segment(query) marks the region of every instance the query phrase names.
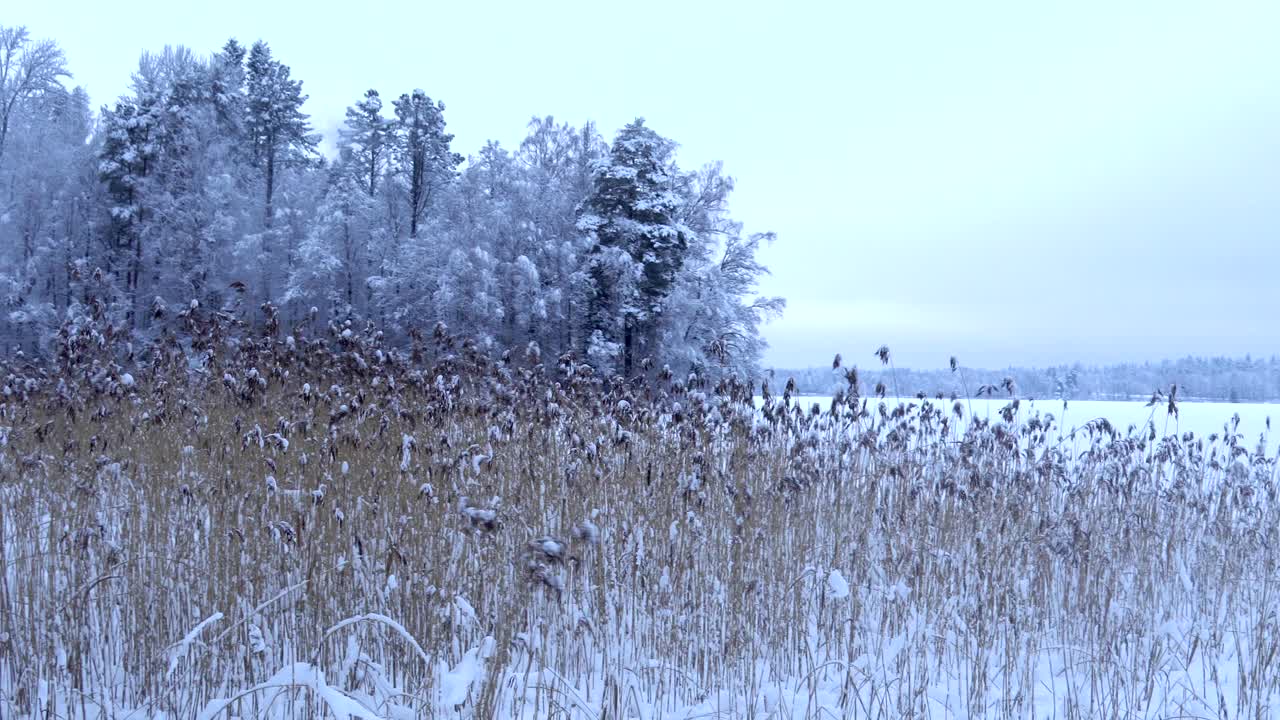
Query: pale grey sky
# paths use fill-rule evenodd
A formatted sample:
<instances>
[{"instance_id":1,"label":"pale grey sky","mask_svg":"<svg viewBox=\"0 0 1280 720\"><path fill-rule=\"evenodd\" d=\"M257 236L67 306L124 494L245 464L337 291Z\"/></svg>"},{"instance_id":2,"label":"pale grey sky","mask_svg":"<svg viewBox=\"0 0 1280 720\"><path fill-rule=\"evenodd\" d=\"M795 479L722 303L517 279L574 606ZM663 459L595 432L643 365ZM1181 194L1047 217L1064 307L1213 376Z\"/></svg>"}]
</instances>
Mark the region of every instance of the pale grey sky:
<instances>
[{"instance_id":1,"label":"pale grey sky","mask_svg":"<svg viewBox=\"0 0 1280 720\"><path fill-rule=\"evenodd\" d=\"M14 0L0 19L62 43L78 82L102 105L125 90L141 50L179 44L209 53L233 35L246 44L262 37L303 82L316 127L330 137L350 104L369 86L390 97L419 86L443 101L457 151L473 153L489 138L514 148L530 115L547 113L576 124L591 118L608 135L637 115L680 144L685 167L720 158L738 181L733 213L752 230L775 230L780 239L764 256L775 272L764 290L790 299L786 318L767 327L768 362L785 366L825 364L835 352L866 365L875 346L889 344L901 366L942 367L952 353L971 366L1154 359L1181 354L1280 353L1280 42L1280 4L1272 0L1177 1L754 2L278 2L230 0L216 3Z\"/></svg>"}]
</instances>

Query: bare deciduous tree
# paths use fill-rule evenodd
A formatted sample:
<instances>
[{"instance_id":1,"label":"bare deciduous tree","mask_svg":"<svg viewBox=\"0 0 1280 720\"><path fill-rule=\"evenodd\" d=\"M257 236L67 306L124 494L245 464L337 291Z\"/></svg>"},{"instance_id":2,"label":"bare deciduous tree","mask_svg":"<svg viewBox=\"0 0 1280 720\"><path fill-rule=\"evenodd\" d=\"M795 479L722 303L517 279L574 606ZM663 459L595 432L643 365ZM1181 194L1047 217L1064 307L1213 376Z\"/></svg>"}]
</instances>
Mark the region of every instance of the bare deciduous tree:
<instances>
[{"instance_id":1,"label":"bare deciduous tree","mask_svg":"<svg viewBox=\"0 0 1280 720\"><path fill-rule=\"evenodd\" d=\"M0 27L0 167L2 167L6 141L10 124L15 111L25 99L60 86L60 78L71 76L66 67L64 53L53 40L33 41L25 27Z\"/></svg>"}]
</instances>

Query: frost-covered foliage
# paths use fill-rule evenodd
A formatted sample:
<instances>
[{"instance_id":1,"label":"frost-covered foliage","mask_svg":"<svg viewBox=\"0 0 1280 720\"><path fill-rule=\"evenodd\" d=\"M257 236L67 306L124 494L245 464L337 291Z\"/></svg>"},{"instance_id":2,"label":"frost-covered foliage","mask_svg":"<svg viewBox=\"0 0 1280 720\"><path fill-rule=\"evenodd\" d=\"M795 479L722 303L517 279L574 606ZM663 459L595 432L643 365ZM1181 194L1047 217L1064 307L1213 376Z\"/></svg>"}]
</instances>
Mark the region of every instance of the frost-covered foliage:
<instances>
[{"instance_id":1,"label":"frost-covered foliage","mask_svg":"<svg viewBox=\"0 0 1280 720\"><path fill-rule=\"evenodd\" d=\"M1249 452L1234 435L1215 440L1120 433L1101 419L1070 430L1012 400L996 422L967 417L962 403L880 404L858 398L855 381L826 408L799 407L787 392L755 408L749 385L691 375L640 383L607 381L573 360L527 351L499 360L439 328L405 355L389 348L376 330L334 324L323 341L300 325L283 340L229 328L219 313L189 307L182 320L206 343L190 349L170 335L123 358L104 325L90 318L58 335L55 364L8 363L0 390L0 714L16 718L528 718L1273 717L1280 713L1280 625L1275 612L1280 525L1273 458Z\"/></svg>"},{"instance_id":2,"label":"frost-covered foliage","mask_svg":"<svg viewBox=\"0 0 1280 720\"><path fill-rule=\"evenodd\" d=\"M259 324L264 303L278 307L277 327L285 330L315 314L325 321L379 324L396 346L442 322L496 355L535 343L553 357L572 351L603 373L654 376L666 365L674 372L746 376L754 371L764 346L758 326L783 308L781 299L757 297L755 283L767 270L754 259L762 235L745 235L726 213L732 181L715 165L689 173L675 163L675 144L636 120L609 146L591 123L576 128L548 117L531 120L527 137L514 152L491 142L466 160L454 151L442 102L417 89L388 100L371 88L348 109L332 159L321 157L301 82L264 41L245 47L233 39L207 58L181 46L143 55L130 92L108 105L94 123L86 93L62 88L63 59L55 44L33 42L24 31L3 30L0 48L18 67L37 66L27 84L4 81L4 134L0 136L0 342L5 350L47 355L59 325L89 313L109 316L114 330L141 344L183 327L176 315L193 302L240 322Z\"/></svg>"},{"instance_id":3,"label":"frost-covered foliage","mask_svg":"<svg viewBox=\"0 0 1280 720\"><path fill-rule=\"evenodd\" d=\"M637 120L620 131L607 157L597 165L591 190L579 213L578 228L588 236L587 357L608 364L601 367L631 377L639 360L657 355L665 364L716 375L739 366L743 358L758 358L764 346L757 328L767 318L782 311L782 299L754 297L755 281L768 271L754 259L760 240L773 237L759 234L743 240L740 225L727 217L727 199L734 182L723 176L719 165L706 166L698 173L683 173L674 162L675 144Z\"/></svg>"}]
</instances>

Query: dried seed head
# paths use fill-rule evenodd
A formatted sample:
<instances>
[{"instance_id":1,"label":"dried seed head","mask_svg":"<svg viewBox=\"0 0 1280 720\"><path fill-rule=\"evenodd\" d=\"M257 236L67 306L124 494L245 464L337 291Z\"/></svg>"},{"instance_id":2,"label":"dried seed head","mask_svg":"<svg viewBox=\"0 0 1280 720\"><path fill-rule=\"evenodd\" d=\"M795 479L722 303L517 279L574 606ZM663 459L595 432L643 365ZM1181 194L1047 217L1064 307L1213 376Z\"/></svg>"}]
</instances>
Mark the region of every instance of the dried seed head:
<instances>
[{"instance_id":1,"label":"dried seed head","mask_svg":"<svg viewBox=\"0 0 1280 720\"><path fill-rule=\"evenodd\" d=\"M543 536L527 543L527 549L535 558L553 564L558 564L564 561L566 547L565 543L550 536Z\"/></svg>"}]
</instances>

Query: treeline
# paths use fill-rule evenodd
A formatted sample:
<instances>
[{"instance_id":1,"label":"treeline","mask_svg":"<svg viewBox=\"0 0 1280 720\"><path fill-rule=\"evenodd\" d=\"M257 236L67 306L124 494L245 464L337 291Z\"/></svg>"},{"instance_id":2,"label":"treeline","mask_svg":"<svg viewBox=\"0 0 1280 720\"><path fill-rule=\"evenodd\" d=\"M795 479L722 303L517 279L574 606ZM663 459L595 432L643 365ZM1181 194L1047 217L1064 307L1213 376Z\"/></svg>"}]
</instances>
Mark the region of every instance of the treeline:
<instances>
[{"instance_id":1,"label":"treeline","mask_svg":"<svg viewBox=\"0 0 1280 720\"><path fill-rule=\"evenodd\" d=\"M389 97L371 89L348 107L334 158L325 158L307 113L302 81L261 40L246 48L234 39L207 57L179 47L143 54L129 93L95 114L85 89L66 87L70 74L57 43L34 40L24 28L0 28L0 342L5 352L48 353L60 328L90 319L145 344L166 332L182 333L182 316L197 308L249 325L327 322L339 327L375 326L399 341L441 323L493 353L535 345L544 353L574 352L602 372L697 371L712 375L754 373L764 346L758 325L783 309L783 299L756 296L756 282L766 271L755 255L770 234L746 234L727 212L733 182L716 163L688 172L677 165L676 144L636 119L608 143L591 123L572 125L535 117L518 149L490 142L468 159L454 151L443 104L420 89Z\"/></svg>"},{"instance_id":2,"label":"treeline","mask_svg":"<svg viewBox=\"0 0 1280 720\"><path fill-rule=\"evenodd\" d=\"M1172 385L1178 384L1178 398L1238 402L1280 401L1280 357L1261 358L1189 357L1155 363L1129 363L1103 366L1065 365L1046 368L1014 368L995 370L965 368L929 370L890 368L877 360L859 369L859 384L865 394L874 394L877 384L883 384L886 393L913 396L919 393L976 397L985 388L993 388L997 396L1007 395L1005 380L1010 378L1019 397L1106 400L1147 399L1157 389L1167 392ZM848 387L844 369L834 370L828 367L772 371L773 384L781 389L789 378L794 378L800 394L827 395Z\"/></svg>"}]
</instances>

